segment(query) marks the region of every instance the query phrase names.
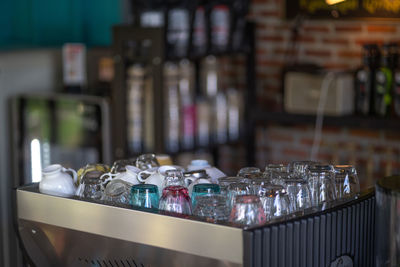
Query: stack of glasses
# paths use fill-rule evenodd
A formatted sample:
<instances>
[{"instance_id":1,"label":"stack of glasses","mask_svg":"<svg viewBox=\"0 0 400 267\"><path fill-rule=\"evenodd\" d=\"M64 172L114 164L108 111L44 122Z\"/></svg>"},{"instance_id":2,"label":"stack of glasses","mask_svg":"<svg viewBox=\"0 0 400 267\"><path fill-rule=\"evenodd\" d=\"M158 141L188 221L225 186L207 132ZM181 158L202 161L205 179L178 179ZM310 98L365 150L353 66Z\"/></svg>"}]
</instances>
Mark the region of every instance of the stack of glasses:
<instances>
[{"instance_id":1,"label":"stack of glasses","mask_svg":"<svg viewBox=\"0 0 400 267\"><path fill-rule=\"evenodd\" d=\"M208 222L229 224L244 227L261 225L273 220L281 219L291 215L303 214L305 210L314 211L324 209L339 201L357 197L360 187L356 169L350 165L332 165L306 161L293 162L288 165L278 164L268 164L263 173L259 168L251 167L242 168L235 177L221 177L217 179L210 178L205 170L186 171L182 167L174 165L159 166L153 155L143 155L134 162L123 161L116 162L110 172L102 175L97 184L93 178L83 178L77 192L78 197L100 199L111 204L116 203L128 204L134 207L157 209L162 213L181 216L192 215L200 217Z\"/></svg>"}]
</instances>

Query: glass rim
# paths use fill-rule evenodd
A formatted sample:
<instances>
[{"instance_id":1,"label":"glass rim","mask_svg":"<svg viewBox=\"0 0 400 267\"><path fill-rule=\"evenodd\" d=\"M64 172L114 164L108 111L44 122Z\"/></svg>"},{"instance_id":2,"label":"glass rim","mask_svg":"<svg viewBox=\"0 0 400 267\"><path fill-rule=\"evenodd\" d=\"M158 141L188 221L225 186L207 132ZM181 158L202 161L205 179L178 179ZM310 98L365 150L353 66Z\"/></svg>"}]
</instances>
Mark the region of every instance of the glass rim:
<instances>
[{"instance_id":1,"label":"glass rim","mask_svg":"<svg viewBox=\"0 0 400 267\"><path fill-rule=\"evenodd\" d=\"M152 193L158 193L158 187L156 185L152 184L136 184L138 185L133 185L131 188L131 192L135 191L136 190L140 192L153 191L155 192L149 192Z\"/></svg>"}]
</instances>

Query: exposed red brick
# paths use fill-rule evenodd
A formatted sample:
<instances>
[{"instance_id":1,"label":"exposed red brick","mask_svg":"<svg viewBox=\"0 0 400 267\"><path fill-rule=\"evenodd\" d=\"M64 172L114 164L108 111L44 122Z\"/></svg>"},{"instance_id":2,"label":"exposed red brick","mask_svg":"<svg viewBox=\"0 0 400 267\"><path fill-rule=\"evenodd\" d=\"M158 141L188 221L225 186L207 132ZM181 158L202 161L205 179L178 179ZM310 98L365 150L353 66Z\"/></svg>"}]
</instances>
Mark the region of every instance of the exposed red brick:
<instances>
[{"instance_id":1,"label":"exposed red brick","mask_svg":"<svg viewBox=\"0 0 400 267\"><path fill-rule=\"evenodd\" d=\"M263 10L257 11L259 10L253 10L254 14L258 15L256 16L271 17L280 17L281 15L281 13L279 11L275 10Z\"/></svg>"},{"instance_id":2,"label":"exposed red brick","mask_svg":"<svg viewBox=\"0 0 400 267\"><path fill-rule=\"evenodd\" d=\"M339 127L328 126L324 126L323 131L322 129L323 133L328 134L337 134L341 133L342 129Z\"/></svg>"},{"instance_id":3,"label":"exposed red brick","mask_svg":"<svg viewBox=\"0 0 400 267\"><path fill-rule=\"evenodd\" d=\"M308 146L312 146L314 141L313 138L302 138L300 141L301 144Z\"/></svg>"},{"instance_id":4,"label":"exposed red brick","mask_svg":"<svg viewBox=\"0 0 400 267\"><path fill-rule=\"evenodd\" d=\"M285 134L279 133L269 133L268 136L268 141L277 142L293 142L294 139L293 136Z\"/></svg>"},{"instance_id":5,"label":"exposed red brick","mask_svg":"<svg viewBox=\"0 0 400 267\"><path fill-rule=\"evenodd\" d=\"M286 148L282 150L283 155L292 156L301 159L310 157L309 156L309 151L305 151L304 149L296 149L290 148Z\"/></svg>"},{"instance_id":6,"label":"exposed red brick","mask_svg":"<svg viewBox=\"0 0 400 267\"><path fill-rule=\"evenodd\" d=\"M331 52L330 50L322 50L310 49L306 49L305 52L305 54L310 56L325 57L330 57L332 53Z\"/></svg>"},{"instance_id":7,"label":"exposed red brick","mask_svg":"<svg viewBox=\"0 0 400 267\"><path fill-rule=\"evenodd\" d=\"M264 59L257 59L257 64L259 64L261 66L267 66L282 67L284 65L283 61L276 60Z\"/></svg>"},{"instance_id":8,"label":"exposed red brick","mask_svg":"<svg viewBox=\"0 0 400 267\"><path fill-rule=\"evenodd\" d=\"M274 54L283 55L295 55L297 51L294 49L286 49L281 47L277 47L279 48L274 49Z\"/></svg>"},{"instance_id":9,"label":"exposed red brick","mask_svg":"<svg viewBox=\"0 0 400 267\"><path fill-rule=\"evenodd\" d=\"M391 131L386 131L384 135L386 140L395 141L400 141L400 134L399 132Z\"/></svg>"},{"instance_id":10,"label":"exposed red brick","mask_svg":"<svg viewBox=\"0 0 400 267\"><path fill-rule=\"evenodd\" d=\"M267 41L280 42L284 41L284 37L281 35L269 35L265 36L262 36L258 37L258 40L261 41Z\"/></svg>"},{"instance_id":11,"label":"exposed red brick","mask_svg":"<svg viewBox=\"0 0 400 267\"><path fill-rule=\"evenodd\" d=\"M336 38L328 37L324 38L322 40L324 44L342 45L349 45L349 43L348 39L335 37Z\"/></svg>"},{"instance_id":12,"label":"exposed red brick","mask_svg":"<svg viewBox=\"0 0 400 267\"><path fill-rule=\"evenodd\" d=\"M367 27L368 32L372 32L375 33L379 32L386 33L395 33L397 29L396 28L395 26L383 25L371 25Z\"/></svg>"},{"instance_id":13,"label":"exposed red brick","mask_svg":"<svg viewBox=\"0 0 400 267\"><path fill-rule=\"evenodd\" d=\"M363 29L362 28L361 26L347 25L349 26L336 26L335 29L336 32L341 32L339 33L348 32L359 32Z\"/></svg>"},{"instance_id":14,"label":"exposed red brick","mask_svg":"<svg viewBox=\"0 0 400 267\"><path fill-rule=\"evenodd\" d=\"M307 32L314 32L323 33L327 33L331 30L329 28L325 26L321 26L307 25L308 26L303 26L303 30Z\"/></svg>"},{"instance_id":15,"label":"exposed red brick","mask_svg":"<svg viewBox=\"0 0 400 267\"><path fill-rule=\"evenodd\" d=\"M359 38L355 40L355 43L359 45L370 44L374 43L380 45L381 45L385 42L383 41L385 40L379 39L373 37L371 38Z\"/></svg>"},{"instance_id":16,"label":"exposed red brick","mask_svg":"<svg viewBox=\"0 0 400 267\"><path fill-rule=\"evenodd\" d=\"M361 59L362 57L362 52L360 51L355 51L343 50L338 52L338 56L342 58L354 58Z\"/></svg>"},{"instance_id":17,"label":"exposed red brick","mask_svg":"<svg viewBox=\"0 0 400 267\"><path fill-rule=\"evenodd\" d=\"M333 63L330 62L323 64L323 67L327 69L334 70L346 70L350 68L350 65L346 63Z\"/></svg>"},{"instance_id":18,"label":"exposed red brick","mask_svg":"<svg viewBox=\"0 0 400 267\"><path fill-rule=\"evenodd\" d=\"M308 36L301 36L297 38L297 41L303 43L314 43L316 41L314 37Z\"/></svg>"},{"instance_id":19,"label":"exposed red brick","mask_svg":"<svg viewBox=\"0 0 400 267\"><path fill-rule=\"evenodd\" d=\"M360 129L352 129L350 130L349 131L350 135L354 136L370 138L379 138L379 131L368 130Z\"/></svg>"}]
</instances>

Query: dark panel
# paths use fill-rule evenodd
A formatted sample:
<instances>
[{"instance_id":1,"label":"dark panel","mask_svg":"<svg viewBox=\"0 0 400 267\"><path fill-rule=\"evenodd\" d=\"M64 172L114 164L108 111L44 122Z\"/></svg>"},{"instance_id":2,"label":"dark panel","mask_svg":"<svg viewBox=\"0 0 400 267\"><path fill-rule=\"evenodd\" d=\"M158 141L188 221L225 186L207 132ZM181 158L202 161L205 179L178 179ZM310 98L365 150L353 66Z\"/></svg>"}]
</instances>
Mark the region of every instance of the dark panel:
<instances>
[{"instance_id":1,"label":"dark panel","mask_svg":"<svg viewBox=\"0 0 400 267\"><path fill-rule=\"evenodd\" d=\"M293 223L287 223L286 228L286 242L285 251L286 265L288 266L292 266L294 265L293 261L294 257L294 253L293 249L294 243L294 227Z\"/></svg>"},{"instance_id":2,"label":"dark panel","mask_svg":"<svg viewBox=\"0 0 400 267\"><path fill-rule=\"evenodd\" d=\"M306 248L307 252L307 266L313 266L313 240L314 242L313 236L314 232L313 231L313 218L308 218L307 221L307 235L306 240L307 238L307 244Z\"/></svg>"},{"instance_id":3,"label":"dark panel","mask_svg":"<svg viewBox=\"0 0 400 267\"><path fill-rule=\"evenodd\" d=\"M314 227L313 225L314 230L313 239L313 262L313 266L318 267L319 267L319 247L321 246L320 241L320 218L321 217L317 216L315 217L314 218L314 223L313 221Z\"/></svg>"},{"instance_id":4,"label":"dark panel","mask_svg":"<svg viewBox=\"0 0 400 267\"><path fill-rule=\"evenodd\" d=\"M307 232L307 221L304 219L301 220L300 233L300 266L305 267L307 267L307 249L306 251L307 245L307 237L308 239Z\"/></svg>"},{"instance_id":5,"label":"dark panel","mask_svg":"<svg viewBox=\"0 0 400 267\"><path fill-rule=\"evenodd\" d=\"M324 213L320 218L321 219L320 226L320 240L319 255L320 257L319 266L324 266L325 264L326 252L325 254L326 239L326 235L327 227L326 228L327 221L327 217Z\"/></svg>"},{"instance_id":6,"label":"dark panel","mask_svg":"<svg viewBox=\"0 0 400 267\"><path fill-rule=\"evenodd\" d=\"M361 204L360 215L360 227L361 225L360 232L360 253L359 258L360 266L365 266L365 253L364 249L365 245L365 238L366 234L365 223L365 209L366 205L364 200Z\"/></svg>"},{"instance_id":7,"label":"dark panel","mask_svg":"<svg viewBox=\"0 0 400 267\"><path fill-rule=\"evenodd\" d=\"M342 240L341 249L341 255L347 254L346 253L347 248L346 244L347 246L346 240L347 242L347 232L348 228L347 221L347 209L345 208L343 209L342 210L342 233L341 242Z\"/></svg>"},{"instance_id":8,"label":"dark panel","mask_svg":"<svg viewBox=\"0 0 400 267\"><path fill-rule=\"evenodd\" d=\"M266 267L270 267L271 265L271 231L270 227L267 227L263 229L263 266Z\"/></svg>"},{"instance_id":9,"label":"dark panel","mask_svg":"<svg viewBox=\"0 0 400 267\"><path fill-rule=\"evenodd\" d=\"M350 254L353 258L354 259L355 252L356 234L356 225L357 221L356 220L356 209L355 205L351 207L351 240L351 247Z\"/></svg>"},{"instance_id":10,"label":"dark panel","mask_svg":"<svg viewBox=\"0 0 400 267\"><path fill-rule=\"evenodd\" d=\"M331 254L329 260L329 262L332 262L336 257L336 253L337 231L337 223L338 225L337 218L337 212L335 211L336 212L332 212L332 224L331 241Z\"/></svg>"},{"instance_id":11,"label":"dark panel","mask_svg":"<svg viewBox=\"0 0 400 267\"><path fill-rule=\"evenodd\" d=\"M262 246L262 241L263 243L262 236L262 229L261 231L260 229L255 231L254 240L254 266L257 267L262 267L262 251L263 253Z\"/></svg>"},{"instance_id":12,"label":"dark panel","mask_svg":"<svg viewBox=\"0 0 400 267\"><path fill-rule=\"evenodd\" d=\"M279 227L278 249L279 249L278 253L278 257L279 261L278 262L280 267L282 267L286 266L285 254L286 240L286 224L280 224Z\"/></svg>"},{"instance_id":13,"label":"dark panel","mask_svg":"<svg viewBox=\"0 0 400 267\"><path fill-rule=\"evenodd\" d=\"M300 225L300 221L295 221L294 224L294 238L293 251L294 251L293 255L294 267L299 267L300 265L300 243L301 245L300 238L300 232L301 228Z\"/></svg>"},{"instance_id":14,"label":"dark panel","mask_svg":"<svg viewBox=\"0 0 400 267\"><path fill-rule=\"evenodd\" d=\"M361 242L360 235L360 230L361 226L360 219L360 203L358 203L355 207L355 245L354 250L355 248L354 259L354 264L355 266L359 266L360 246L360 240Z\"/></svg>"},{"instance_id":15,"label":"dark panel","mask_svg":"<svg viewBox=\"0 0 400 267\"><path fill-rule=\"evenodd\" d=\"M352 227L352 222L351 224L352 216L351 207L347 207L349 208L346 208L347 212L347 233L346 238L346 251L345 253L349 255L351 254L351 237L352 231L351 233Z\"/></svg>"},{"instance_id":16,"label":"dark panel","mask_svg":"<svg viewBox=\"0 0 400 267\"><path fill-rule=\"evenodd\" d=\"M253 267L254 251L253 243L254 241L254 233L250 231L243 231L243 248L244 246L243 253L243 266L246 267Z\"/></svg>"},{"instance_id":17,"label":"dark panel","mask_svg":"<svg viewBox=\"0 0 400 267\"><path fill-rule=\"evenodd\" d=\"M332 240L332 214L329 213L325 216L327 216L326 237L326 250L325 266L327 266L330 264Z\"/></svg>"},{"instance_id":18,"label":"dark panel","mask_svg":"<svg viewBox=\"0 0 400 267\"><path fill-rule=\"evenodd\" d=\"M272 226L271 243L271 265L275 267L278 266L278 227L276 226Z\"/></svg>"},{"instance_id":19,"label":"dark panel","mask_svg":"<svg viewBox=\"0 0 400 267\"><path fill-rule=\"evenodd\" d=\"M342 219L342 210L338 210L337 215L337 227L336 238L337 236L336 243L336 257L342 256L341 255L341 251L342 251L341 247L342 243L342 234L343 230Z\"/></svg>"}]
</instances>

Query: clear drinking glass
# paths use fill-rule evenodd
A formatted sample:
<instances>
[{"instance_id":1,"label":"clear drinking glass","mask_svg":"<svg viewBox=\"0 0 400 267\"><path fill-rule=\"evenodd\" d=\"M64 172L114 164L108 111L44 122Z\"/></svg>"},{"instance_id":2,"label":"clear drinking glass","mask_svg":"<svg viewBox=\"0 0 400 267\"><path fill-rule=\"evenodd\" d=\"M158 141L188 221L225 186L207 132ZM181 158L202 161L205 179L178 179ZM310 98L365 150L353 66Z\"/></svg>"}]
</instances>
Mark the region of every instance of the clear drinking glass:
<instances>
[{"instance_id":1,"label":"clear drinking glass","mask_svg":"<svg viewBox=\"0 0 400 267\"><path fill-rule=\"evenodd\" d=\"M215 184L205 183L200 183L202 184L198 184L194 185L191 197L192 203L192 207L194 208L196 207L197 197L203 195L218 194L220 193L220 189L219 185Z\"/></svg>"},{"instance_id":2,"label":"clear drinking glass","mask_svg":"<svg viewBox=\"0 0 400 267\"><path fill-rule=\"evenodd\" d=\"M78 177L77 185L79 185L82 179L86 177L87 177L90 179L94 178L98 178L105 173L108 173L110 170L109 166L108 166L104 164L88 164L84 167L80 168L77 172L77 179Z\"/></svg>"},{"instance_id":3,"label":"clear drinking glass","mask_svg":"<svg viewBox=\"0 0 400 267\"><path fill-rule=\"evenodd\" d=\"M126 159L116 160L113 164L110 172L113 174L124 172L126 171L126 169L125 167L129 165L132 166L136 166L136 160L131 158L132 159Z\"/></svg>"},{"instance_id":4,"label":"clear drinking glass","mask_svg":"<svg viewBox=\"0 0 400 267\"><path fill-rule=\"evenodd\" d=\"M292 211L290 205L290 201L286 191L283 186L279 185L266 185L261 187L260 188L258 194L260 198L267 220L269 220L290 214Z\"/></svg>"},{"instance_id":5,"label":"clear drinking glass","mask_svg":"<svg viewBox=\"0 0 400 267\"><path fill-rule=\"evenodd\" d=\"M328 203L336 199L336 190L334 180L334 170L332 165L322 165L316 164L318 165L313 165L308 167L306 173L307 180L309 185L311 195L312 205L315 206L323 205L324 206Z\"/></svg>"},{"instance_id":6,"label":"clear drinking glass","mask_svg":"<svg viewBox=\"0 0 400 267\"><path fill-rule=\"evenodd\" d=\"M220 186L220 190L222 195L227 195L228 193L228 186L233 183L244 183L251 184L250 179L239 177L235 176L237 177L226 177L218 179L218 183Z\"/></svg>"},{"instance_id":7,"label":"clear drinking glass","mask_svg":"<svg viewBox=\"0 0 400 267\"><path fill-rule=\"evenodd\" d=\"M273 173L287 173L288 171L288 167L286 165L282 164L267 164L266 168L265 166L264 176L265 178L269 178L271 177Z\"/></svg>"},{"instance_id":8,"label":"clear drinking glass","mask_svg":"<svg viewBox=\"0 0 400 267\"><path fill-rule=\"evenodd\" d=\"M288 171L294 175L295 176L301 178L306 179L307 173L307 169L308 167L313 165L320 164L320 163L312 161L293 161L295 162L291 162L288 166Z\"/></svg>"},{"instance_id":9,"label":"clear drinking glass","mask_svg":"<svg viewBox=\"0 0 400 267\"><path fill-rule=\"evenodd\" d=\"M242 195L248 195L252 194L252 188L250 184L246 183L231 183L228 187L227 192L228 200L227 198L228 203L227 204L230 209L234 206L236 199L237 196Z\"/></svg>"},{"instance_id":10,"label":"clear drinking glass","mask_svg":"<svg viewBox=\"0 0 400 267\"><path fill-rule=\"evenodd\" d=\"M129 204L130 200L130 185L127 183L121 180L117 179L112 179L114 180L109 181L106 186L103 195L101 199L105 201L109 202L113 204L121 203L122 204Z\"/></svg>"},{"instance_id":11,"label":"clear drinking glass","mask_svg":"<svg viewBox=\"0 0 400 267\"><path fill-rule=\"evenodd\" d=\"M145 208L155 208L157 209L159 205L159 197L158 188L156 185L150 184L140 184L132 186L131 191L131 199L130 204L133 206Z\"/></svg>"},{"instance_id":12,"label":"clear drinking glass","mask_svg":"<svg viewBox=\"0 0 400 267\"><path fill-rule=\"evenodd\" d=\"M159 202L159 209L164 211L183 214L190 215L192 214L191 200L189 196L187 188L178 185L178 186L172 185L174 186L167 186L163 191L162 196Z\"/></svg>"},{"instance_id":13,"label":"clear drinking glass","mask_svg":"<svg viewBox=\"0 0 400 267\"><path fill-rule=\"evenodd\" d=\"M262 174L260 169L255 167L246 167L241 169L240 169L237 175L239 177L247 178L249 179L258 178L262 177Z\"/></svg>"},{"instance_id":14,"label":"clear drinking glass","mask_svg":"<svg viewBox=\"0 0 400 267\"><path fill-rule=\"evenodd\" d=\"M258 195L258 192L262 186L271 185L272 185L271 181L269 179L263 178L260 178L256 179L252 179L250 182L252 189L252 194L257 195Z\"/></svg>"},{"instance_id":15,"label":"clear drinking glass","mask_svg":"<svg viewBox=\"0 0 400 267\"><path fill-rule=\"evenodd\" d=\"M136 158L136 167L142 170L145 170L160 166L158 162L155 154L148 153L150 154L143 154Z\"/></svg>"},{"instance_id":16,"label":"clear drinking glass","mask_svg":"<svg viewBox=\"0 0 400 267\"><path fill-rule=\"evenodd\" d=\"M196 197L196 205L194 209L193 214L200 217L205 217L208 222L222 222L228 220L229 213L228 209L226 205L226 196L221 195L209 194L204 195L200 195Z\"/></svg>"},{"instance_id":17,"label":"clear drinking glass","mask_svg":"<svg viewBox=\"0 0 400 267\"><path fill-rule=\"evenodd\" d=\"M312 206L311 199L311 195L309 187L307 181L301 178L291 178L293 179L289 179L285 180L285 188L289 199L292 212L299 211L309 208Z\"/></svg>"},{"instance_id":18,"label":"clear drinking glass","mask_svg":"<svg viewBox=\"0 0 400 267\"><path fill-rule=\"evenodd\" d=\"M270 179L269 177L271 184L279 185L284 186L285 186L285 181L291 179L291 174L287 172L271 172L270 175Z\"/></svg>"},{"instance_id":19,"label":"clear drinking glass","mask_svg":"<svg viewBox=\"0 0 400 267\"><path fill-rule=\"evenodd\" d=\"M356 169L351 165L334 165L334 172L336 192L337 198L340 199L351 198L357 195L360 191L360 186L358 177Z\"/></svg>"},{"instance_id":20,"label":"clear drinking glass","mask_svg":"<svg viewBox=\"0 0 400 267\"><path fill-rule=\"evenodd\" d=\"M185 182L184 178L183 173L181 170L169 170L165 171L165 176L163 186L163 188L170 186L181 186L185 187Z\"/></svg>"},{"instance_id":21,"label":"clear drinking glass","mask_svg":"<svg viewBox=\"0 0 400 267\"><path fill-rule=\"evenodd\" d=\"M244 226L252 226L261 225L267 222L266 217L261 201L259 197L254 195L240 195L236 197L236 200L229 217L229 221L235 224L238 224Z\"/></svg>"},{"instance_id":22,"label":"clear drinking glass","mask_svg":"<svg viewBox=\"0 0 400 267\"><path fill-rule=\"evenodd\" d=\"M90 176L92 175L88 175L84 176L79 185L76 192L76 196L80 197L81 198L86 198L97 199L97 200L101 199L103 193L102 192L102 181L98 176L99 173L95 173L97 174L93 177ZM100 175L102 175L101 172Z\"/></svg>"}]
</instances>

